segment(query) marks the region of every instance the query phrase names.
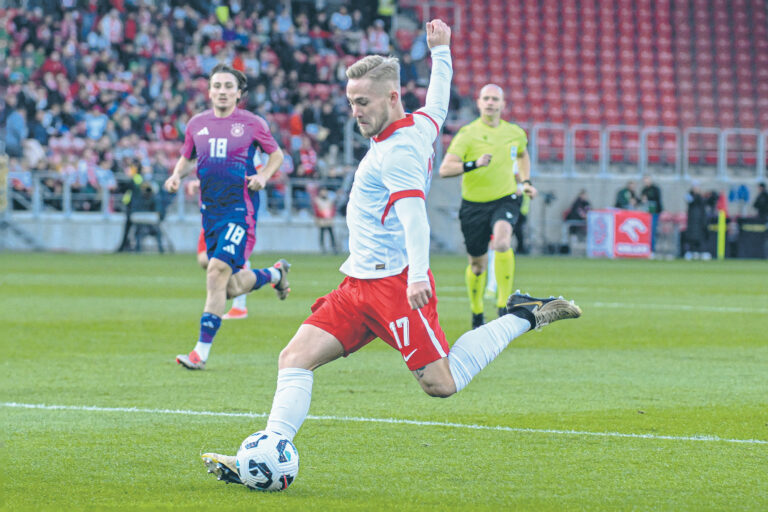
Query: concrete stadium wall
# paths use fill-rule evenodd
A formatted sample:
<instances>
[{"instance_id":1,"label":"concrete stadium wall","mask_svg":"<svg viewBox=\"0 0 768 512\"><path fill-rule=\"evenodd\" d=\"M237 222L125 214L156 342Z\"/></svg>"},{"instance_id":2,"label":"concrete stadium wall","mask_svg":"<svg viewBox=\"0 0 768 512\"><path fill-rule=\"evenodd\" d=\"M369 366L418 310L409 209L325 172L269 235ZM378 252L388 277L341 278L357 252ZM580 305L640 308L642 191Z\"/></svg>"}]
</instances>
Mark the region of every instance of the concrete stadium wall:
<instances>
[{"instance_id":1,"label":"concrete stadium wall","mask_svg":"<svg viewBox=\"0 0 768 512\"><path fill-rule=\"evenodd\" d=\"M532 202L528 220L529 244L533 253L544 252L546 245L560 242L563 214L570 206L580 189L585 188L594 208L613 207L617 191L630 179L636 180L638 191L642 186L638 177L632 176L612 178L584 177L566 178L543 175L533 179L540 195ZM44 214L37 217L22 212L13 214L11 220L41 243L45 250L73 252L111 252L116 250L122 238L124 219L123 214L105 217L100 214L75 213L68 217ZM432 251L463 253L464 247L458 219L460 200L460 178L441 179L435 175L428 199L428 208L431 227ZM306 217L286 219L275 217L262 216L258 222L255 252L320 252L318 229L311 218ZM170 214L162 225L176 252L195 252L200 226L199 216L191 213L182 218ZM662 198L665 210L673 212L686 212L685 195L690 188L690 182L663 178L656 181L662 189ZM6 231L0 243L0 249L21 250L29 249L24 242ZM339 218L336 225L336 232L341 250L345 251L347 244L346 220ZM726 191L736 183L726 184L714 180L700 180L703 190ZM145 241L145 249L153 252L157 248L149 236ZM548 206L544 203L544 193L552 193L555 197ZM749 184L750 192L754 196L755 185ZM744 214L753 214L750 204Z\"/></svg>"},{"instance_id":2,"label":"concrete stadium wall","mask_svg":"<svg viewBox=\"0 0 768 512\"><path fill-rule=\"evenodd\" d=\"M30 215L16 213L11 219L12 223L32 236L47 251L94 253L114 252L119 246L122 239L125 220L124 215L113 215L106 218L99 214L76 213L67 218L60 215L42 215L37 218ZM312 219L292 219L288 221L274 217L260 220L257 226L257 240L254 252L320 252L319 231ZM200 216L190 216L182 219L171 217L162 222L162 227L175 252L192 253L196 251L200 227ZM3 234L4 242L0 246L10 250L25 250L29 249L22 239L7 231ZM335 230L340 247L346 250L347 230L343 219L339 219ZM156 252L157 246L152 236L143 239L143 249L149 252Z\"/></svg>"}]
</instances>

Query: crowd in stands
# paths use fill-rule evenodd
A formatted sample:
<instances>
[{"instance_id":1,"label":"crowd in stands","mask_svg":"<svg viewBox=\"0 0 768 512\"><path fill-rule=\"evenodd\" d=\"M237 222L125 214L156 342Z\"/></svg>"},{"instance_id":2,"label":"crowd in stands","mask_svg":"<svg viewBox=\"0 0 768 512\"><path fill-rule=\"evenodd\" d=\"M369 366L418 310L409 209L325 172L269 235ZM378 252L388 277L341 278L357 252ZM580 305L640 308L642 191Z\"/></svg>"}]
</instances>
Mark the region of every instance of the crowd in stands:
<instances>
[{"instance_id":1,"label":"crowd in stands","mask_svg":"<svg viewBox=\"0 0 768 512\"><path fill-rule=\"evenodd\" d=\"M355 2L352 12L343 6L318 11L308 3L290 3L202 0L183 2L175 0L28 0L23 8L0 8L0 128L10 160L11 182L17 198L28 197L35 173L43 173L47 205L56 208L57 195L67 183L79 198L75 209L86 210L98 207L97 193L104 188L112 190L138 172L161 183L175 163L189 117L208 108L207 76L217 63L225 62L245 72L249 87L241 106L266 118L288 157L269 187L269 206L279 208L285 204L285 183L295 180L293 207L311 209L311 194L318 180L337 188L351 170L342 164L341 151L348 106L343 89L346 68L361 56L373 53L397 55L402 59L405 100L415 105L423 98L427 51L424 33L416 30L407 37L407 48L401 48L387 31L388 19L377 17L376 2Z\"/></svg>"}]
</instances>

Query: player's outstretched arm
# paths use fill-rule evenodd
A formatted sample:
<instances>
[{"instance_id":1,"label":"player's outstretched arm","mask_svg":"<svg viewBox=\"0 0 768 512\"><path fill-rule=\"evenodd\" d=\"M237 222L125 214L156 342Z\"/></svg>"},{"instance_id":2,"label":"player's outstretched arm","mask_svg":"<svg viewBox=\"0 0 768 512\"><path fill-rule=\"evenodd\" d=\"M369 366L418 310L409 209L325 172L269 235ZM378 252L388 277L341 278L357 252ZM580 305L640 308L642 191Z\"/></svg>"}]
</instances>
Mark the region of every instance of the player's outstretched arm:
<instances>
[{"instance_id":1,"label":"player's outstretched arm","mask_svg":"<svg viewBox=\"0 0 768 512\"><path fill-rule=\"evenodd\" d=\"M450 85L453 73L450 50L450 44L451 28L441 20L437 19L426 23L427 35L427 42L432 54L432 68L426 98L426 105L420 111L426 114L440 127L447 116L450 97Z\"/></svg>"},{"instance_id":2,"label":"player's outstretched arm","mask_svg":"<svg viewBox=\"0 0 768 512\"><path fill-rule=\"evenodd\" d=\"M171 193L175 193L179 188L182 179L191 172L193 166L191 165L193 161L183 156L181 156L177 162L171 175L167 179L164 184L164 188Z\"/></svg>"}]
</instances>

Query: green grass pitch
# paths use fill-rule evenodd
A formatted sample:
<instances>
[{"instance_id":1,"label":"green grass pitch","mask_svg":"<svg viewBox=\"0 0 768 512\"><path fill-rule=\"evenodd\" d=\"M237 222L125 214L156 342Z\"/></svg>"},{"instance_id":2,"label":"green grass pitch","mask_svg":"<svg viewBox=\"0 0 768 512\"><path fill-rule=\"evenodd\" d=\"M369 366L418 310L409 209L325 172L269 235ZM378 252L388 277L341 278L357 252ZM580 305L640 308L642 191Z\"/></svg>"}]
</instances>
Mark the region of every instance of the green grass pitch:
<instances>
[{"instance_id":1,"label":"green grass pitch","mask_svg":"<svg viewBox=\"0 0 768 512\"><path fill-rule=\"evenodd\" d=\"M768 510L768 263L761 261L617 261L518 257L516 287L540 295L562 294L582 305L584 316L527 334L515 341L461 393L446 400L427 397L395 351L378 340L352 356L316 370L310 416L295 440L302 461L299 476L286 493L265 494L218 482L204 471L200 451L233 452L243 438L264 426L274 392L278 353L307 315L313 300L339 284L341 256L292 255L292 295L281 303L268 288L248 296L249 319L222 324L206 372L187 372L174 363L175 354L188 352L195 342L204 298L204 276L191 255L73 255L0 253L0 436L0 506L10 510L192 509L212 510ZM470 318L463 282L464 256L432 256L443 327L451 343L469 326ZM258 254L251 260L257 265L270 265L278 256ZM18 404L67 406L61 409L22 407ZM488 299L485 315L495 317L495 305Z\"/></svg>"}]
</instances>

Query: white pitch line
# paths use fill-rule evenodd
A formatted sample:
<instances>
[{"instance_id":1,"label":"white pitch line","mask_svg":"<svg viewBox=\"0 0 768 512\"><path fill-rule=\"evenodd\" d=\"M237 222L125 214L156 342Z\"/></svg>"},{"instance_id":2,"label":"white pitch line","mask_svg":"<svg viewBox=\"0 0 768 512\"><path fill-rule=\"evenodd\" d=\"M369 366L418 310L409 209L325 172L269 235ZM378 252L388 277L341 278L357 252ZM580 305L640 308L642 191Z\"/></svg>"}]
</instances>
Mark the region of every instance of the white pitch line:
<instances>
[{"instance_id":1,"label":"white pitch line","mask_svg":"<svg viewBox=\"0 0 768 512\"><path fill-rule=\"evenodd\" d=\"M424 421L390 418L373 418L342 416L309 415L307 419L321 421L358 422L440 427L522 433L625 438L659 440L723 442L727 443L768 445L768 440L754 439L739 439L723 438L711 435L681 436L611 432L595 432L572 430L522 428L444 422ZM131 407L111 407L56 405L20 403L12 402L1 402L0 407L47 410L114 412L121 412L155 414L250 418L264 418L269 415L265 413L248 413L161 409L154 409Z\"/></svg>"},{"instance_id":2,"label":"white pitch line","mask_svg":"<svg viewBox=\"0 0 768 512\"><path fill-rule=\"evenodd\" d=\"M577 304L583 307L590 307L614 309L636 309L640 308L648 310L671 311L707 312L720 313L745 313L768 314L768 308L733 307L727 306L716 306L673 304L661 304L657 303L651 304L611 302L584 302L576 300ZM460 301L468 303L467 297L445 296L438 295L438 301L456 302Z\"/></svg>"},{"instance_id":3,"label":"white pitch line","mask_svg":"<svg viewBox=\"0 0 768 512\"><path fill-rule=\"evenodd\" d=\"M764 308L759 308L720 306L691 305L675 304L648 304L605 302L595 302L586 304L601 308L634 309L638 308L660 310L695 311L725 313L749 313L768 314L768 309Z\"/></svg>"}]
</instances>

